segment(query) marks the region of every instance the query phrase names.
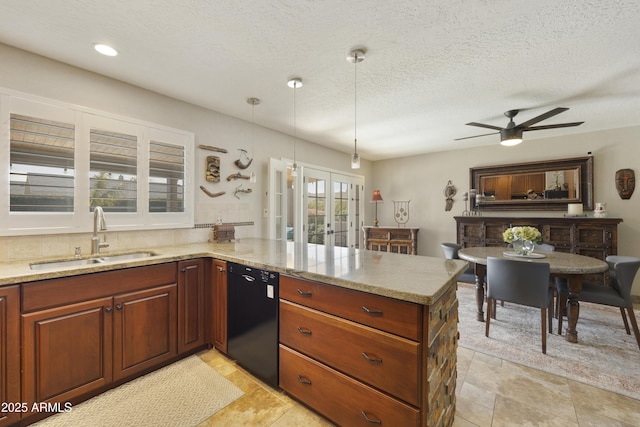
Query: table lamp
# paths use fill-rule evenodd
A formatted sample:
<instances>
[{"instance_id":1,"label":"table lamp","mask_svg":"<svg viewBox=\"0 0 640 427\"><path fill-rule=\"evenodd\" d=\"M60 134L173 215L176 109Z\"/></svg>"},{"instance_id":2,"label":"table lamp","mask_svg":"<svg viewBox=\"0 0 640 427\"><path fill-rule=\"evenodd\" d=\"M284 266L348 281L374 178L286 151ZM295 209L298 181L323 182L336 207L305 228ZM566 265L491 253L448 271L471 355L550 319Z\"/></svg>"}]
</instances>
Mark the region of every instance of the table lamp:
<instances>
[{"instance_id":1,"label":"table lamp","mask_svg":"<svg viewBox=\"0 0 640 427\"><path fill-rule=\"evenodd\" d=\"M375 212L374 227L378 227L377 208L378 203L383 202L383 200L380 193L380 190L374 190L373 193L372 198L369 203L375 203Z\"/></svg>"}]
</instances>

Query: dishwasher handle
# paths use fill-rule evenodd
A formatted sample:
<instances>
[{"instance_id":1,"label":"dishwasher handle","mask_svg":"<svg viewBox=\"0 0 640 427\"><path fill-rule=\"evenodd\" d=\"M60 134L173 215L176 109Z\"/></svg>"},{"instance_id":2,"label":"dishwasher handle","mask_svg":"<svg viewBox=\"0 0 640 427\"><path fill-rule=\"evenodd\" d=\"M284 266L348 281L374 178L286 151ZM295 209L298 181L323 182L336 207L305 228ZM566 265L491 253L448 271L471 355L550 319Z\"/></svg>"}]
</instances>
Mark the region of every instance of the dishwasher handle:
<instances>
[{"instance_id":1,"label":"dishwasher handle","mask_svg":"<svg viewBox=\"0 0 640 427\"><path fill-rule=\"evenodd\" d=\"M255 281L256 279L255 277L245 274L242 275L242 276L246 281L251 282Z\"/></svg>"}]
</instances>

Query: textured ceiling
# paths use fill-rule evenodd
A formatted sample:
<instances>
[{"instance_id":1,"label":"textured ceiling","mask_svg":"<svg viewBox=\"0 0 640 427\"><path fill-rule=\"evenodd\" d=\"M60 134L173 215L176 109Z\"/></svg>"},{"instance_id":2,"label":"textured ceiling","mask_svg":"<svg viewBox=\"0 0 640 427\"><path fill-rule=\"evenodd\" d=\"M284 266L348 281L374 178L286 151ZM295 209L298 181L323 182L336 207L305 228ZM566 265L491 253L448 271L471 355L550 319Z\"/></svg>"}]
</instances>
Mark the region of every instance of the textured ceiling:
<instances>
[{"instance_id":1,"label":"textured ceiling","mask_svg":"<svg viewBox=\"0 0 640 427\"><path fill-rule=\"evenodd\" d=\"M515 0L190 0L1 0L0 5L0 42L245 120L251 121L251 107L246 102L247 97L259 97L263 103L255 109L255 123L290 134L293 130L293 91L285 84L292 75L301 77L305 85L296 91L297 136L348 153L354 148L354 65L345 60L347 53L358 46L367 49L367 59L357 66L357 131L359 154L370 160L499 143L498 134L458 142L453 139L491 132L464 124L473 121L504 127L508 121L501 113L511 109L523 109L515 120L517 124L556 107L570 107L568 111L539 124L585 121L580 127L526 132L525 143L536 138L640 125L640 2L636 0L601 1ZM109 43L121 53L113 59L92 52L93 42Z\"/></svg>"}]
</instances>

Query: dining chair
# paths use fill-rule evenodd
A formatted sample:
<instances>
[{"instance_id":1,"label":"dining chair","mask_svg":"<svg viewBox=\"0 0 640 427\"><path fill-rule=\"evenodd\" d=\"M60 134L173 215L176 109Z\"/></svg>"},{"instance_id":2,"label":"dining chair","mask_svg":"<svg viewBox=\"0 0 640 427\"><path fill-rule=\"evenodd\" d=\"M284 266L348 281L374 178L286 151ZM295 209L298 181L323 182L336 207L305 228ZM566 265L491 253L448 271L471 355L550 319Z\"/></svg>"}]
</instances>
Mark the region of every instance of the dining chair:
<instances>
[{"instance_id":1,"label":"dining chair","mask_svg":"<svg viewBox=\"0 0 640 427\"><path fill-rule=\"evenodd\" d=\"M545 253L555 252L555 248L553 245L545 243L541 243L539 244L535 244L534 251ZM555 285L553 281L550 281L550 286L553 290L554 294L554 299L556 296ZM496 305L496 301L494 300L493 308L494 312L493 318L495 319ZM554 310L553 314L557 317L557 311ZM504 306L504 301L501 301L501 306ZM510 243L507 247L513 247Z\"/></svg>"},{"instance_id":2,"label":"dining chair","mask_svg":"<svg viewBox=\"0 0 640 427\"><path fill-rule=\"evenodd\" d=\"M461 245L454 243L441 243L441 247L443 252L446 259L459 259L458 252L462 247ZM471 264L463 273L457 280L461 282L475 283L476 280L474 268Z\"/></svg>"},{"instance_id":3,"label":"dining chair","mask_svg":"<svg viewBox=\"0 0 640 427\"><path fill-rule=\"evenodd\" d=\"M547 319L549 324L549 333L552 328L552 313L553 291L549 285L550 273L550 267L548 263L487 257L487 306L485 336L489 338L490 323L495 300L501 300L540 309L541 317L541 329L542 353L546 355Z\"/></svg>"},{"instance_id":4,"label":"dining chair","mask_svg":"<svg viewBox=\"0 0 640 427\"><path fill-rule=\"evenodd\" d=\"M630 335L629 321L631 323L638 346L640 349L640 333L634 311L631 293L633 281L640 267L640 258L628 256L608 256L605 260L609 265L610 286L588 283L584 283L578 297L579 301L587 302L611 306L619 308L621 313L626 332ZM568 296L568 285L566 279L556 279L556 284L560 309L566 307ZM558 334L562 334L562 313L558 313Z\"/></svg>"}]
</instances>

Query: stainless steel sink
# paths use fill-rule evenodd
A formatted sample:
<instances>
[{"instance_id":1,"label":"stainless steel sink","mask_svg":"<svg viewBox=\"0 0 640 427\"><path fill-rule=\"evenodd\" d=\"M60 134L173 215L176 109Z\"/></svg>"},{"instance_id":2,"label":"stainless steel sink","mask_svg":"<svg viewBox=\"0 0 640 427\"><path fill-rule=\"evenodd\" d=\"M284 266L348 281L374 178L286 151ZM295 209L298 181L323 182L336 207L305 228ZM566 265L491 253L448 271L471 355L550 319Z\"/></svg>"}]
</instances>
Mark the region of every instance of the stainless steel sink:
<instances>
[{"instance_id":1,"label":"stainless steel sink","mask_svg":"<svg viewBox=\"0 0 640 427\"><path fill-rule=\"evenodd\" d=\"M157 255L152 252L145 251L143 252L137 252L121 254L108 255L96 257L80 259L73 259L50 261L34 263L30 264L30 268L33 270L49 270L54 269L88 265L102 264L121 261L132 260L151 257Z\"/></svg>"}]
</instances>

